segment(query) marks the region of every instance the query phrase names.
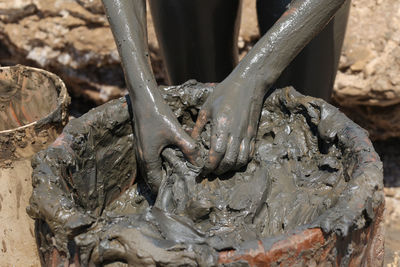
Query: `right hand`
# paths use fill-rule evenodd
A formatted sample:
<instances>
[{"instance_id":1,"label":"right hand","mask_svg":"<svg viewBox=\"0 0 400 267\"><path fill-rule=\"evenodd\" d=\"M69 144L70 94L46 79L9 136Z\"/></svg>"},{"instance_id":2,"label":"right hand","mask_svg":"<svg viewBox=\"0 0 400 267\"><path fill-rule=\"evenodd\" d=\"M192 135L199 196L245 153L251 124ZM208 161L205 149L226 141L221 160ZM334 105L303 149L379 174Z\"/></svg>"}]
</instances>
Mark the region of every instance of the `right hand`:
<instances>
[{"instance_id":1,"label":"right hand","mask_svg":"<svg viewBox=\"0 0 400 267\"><path fill-rule=\"evenodd\" d=\"M163 101L156 106L146 107L134 106L134 117L135 135L140 168L147 184L148 184L153 193L157 193L163 177L161 154L162 150L168 146L176 146L181 150L189 162L195 165L201 164L200 151L196 143L183 129L168 106Z\"/></svg>"}]
</instances>

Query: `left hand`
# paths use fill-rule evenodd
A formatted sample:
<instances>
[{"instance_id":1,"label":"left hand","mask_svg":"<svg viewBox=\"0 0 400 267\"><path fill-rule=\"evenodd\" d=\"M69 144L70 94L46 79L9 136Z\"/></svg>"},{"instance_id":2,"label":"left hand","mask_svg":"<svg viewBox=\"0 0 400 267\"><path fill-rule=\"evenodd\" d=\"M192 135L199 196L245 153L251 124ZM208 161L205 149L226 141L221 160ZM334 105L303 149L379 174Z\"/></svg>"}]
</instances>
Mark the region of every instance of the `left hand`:
<instances>
[{"instance_id":1,"label":"left hand","mask_svg":"<svg viewBox=\"0 0 400 267\"><path fill-rule=\"evenodd\" d=\"M191 136L197 140L207 122L211 122L211 133L210 148L208 160L205 164L205 170L218 174L221 174L233 169L237 169L247 164L253 153L256 133L263 101L263 93L258 95L253 85L249 85L253 82L244 81L240 83L226 79L215 88L201 108L194 128Z\"/></svg>"}]
</instances>

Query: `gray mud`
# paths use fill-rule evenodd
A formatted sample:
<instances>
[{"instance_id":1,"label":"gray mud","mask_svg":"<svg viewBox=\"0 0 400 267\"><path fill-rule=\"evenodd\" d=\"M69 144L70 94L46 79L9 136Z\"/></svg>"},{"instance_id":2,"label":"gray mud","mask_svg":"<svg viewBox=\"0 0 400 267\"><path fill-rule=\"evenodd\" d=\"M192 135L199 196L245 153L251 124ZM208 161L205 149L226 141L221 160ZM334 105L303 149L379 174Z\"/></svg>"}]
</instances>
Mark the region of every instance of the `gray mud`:
<instances>
[{"instance_id":1,"label":"gray mud","mask_svg":"<svg viewBox=\"0 0 400 267\"><path fill-rule=\"evenodd\" d=\"M204 174L201 169L186 162L180 152L172 148L164 149L163 155L166 174L156 197L152 196L139 176L135 181L136 169L131 121L125 99L115 100L91 111L80 118L71 121L64 130L63 135L48 149L39 153L33 161L33 194L27 212L41 223L42 227L39 231L42 254L50 253L52 244L68 258L75 258L78 246L80 260L84 266L90 263L100 264L119 261L134 265L174 265L179 264L211 266L216 265L219 251L238 249L248 241L259 239L268 249L268 239L298 228L321 227L325 233L333 232L346 237L351 230L364 228L374 217L374 209L383 202L382 166L364 130L352 122L335 108L321 100L300 95L292 87L274 91L265 101L258 129L253 158L248 165L237 171L222 175ZM163 88L162 94L188 132L192 129L199 109L213 87L192 82L188 82L182 86ZM201 136L201 144L204 149L209 149L209 128ZM56 242L50 242L53 234Z\"/></svg>"}]
</instances>

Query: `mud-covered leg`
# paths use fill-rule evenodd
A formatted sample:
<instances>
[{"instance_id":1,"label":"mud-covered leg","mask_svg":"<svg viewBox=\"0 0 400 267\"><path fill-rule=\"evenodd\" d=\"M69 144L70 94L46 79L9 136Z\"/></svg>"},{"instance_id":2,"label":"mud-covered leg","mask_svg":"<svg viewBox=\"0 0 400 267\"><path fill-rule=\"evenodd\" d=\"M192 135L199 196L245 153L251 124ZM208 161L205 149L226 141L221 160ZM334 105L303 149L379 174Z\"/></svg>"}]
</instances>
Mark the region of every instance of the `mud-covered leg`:
<instances>
[{"instance_id":1,"label":"mud-covered leg","mask_svg":"<svg viewBox=\"0 0 400 267\"><path fill-rule=\"evenodd\" d=\"M284 71L276 84L277 88L291 85L304 94L329 100L332 90L337 70L345 33L348 17L350 5L350 0L347 0L345 4L339 9L335 16L328 24L323 31L314 38L300 53ZM257 11L260 29L262 35L268 31L275 22L286 10L291 1L289 0L257 0Z\"/></svg>"},{"instance_id":2,"label":"mud-covered leg","mask_svg":"<svg viewBox=\"0 0 400 267\"><path fill-rule=\"evenodd\" d=\"M202 82L217 82L222 80L230 73L237 63L238 57L237 41L240 22L241 0L150 0L150 7L153 18L155 28L160 45L167 70L170 83L175 84L180 84L190 79L195 79Z\"/></svg>"}]
</instances>

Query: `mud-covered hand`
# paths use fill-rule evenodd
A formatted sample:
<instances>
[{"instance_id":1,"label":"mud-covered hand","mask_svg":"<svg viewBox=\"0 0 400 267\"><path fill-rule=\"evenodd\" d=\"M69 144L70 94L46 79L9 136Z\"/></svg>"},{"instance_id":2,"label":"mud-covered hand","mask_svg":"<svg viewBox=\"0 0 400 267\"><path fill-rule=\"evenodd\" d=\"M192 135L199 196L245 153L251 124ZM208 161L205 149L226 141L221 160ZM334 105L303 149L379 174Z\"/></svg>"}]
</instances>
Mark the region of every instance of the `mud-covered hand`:
<instances>
[{"instance_id":1,"label":"mud-covered hand","mask_svg":"<svg viewBox=\"0 0 400 267\"><path fill-rule=\"evenodd\" d=\"M150 103L144 104L148 107L139 108L139 102L134 109L135 125L135 136L137 143L137 152L142 173L145 177L147 183L154 193L156 194L163 177L161 154L162 150L168 146L174 146L178 147L192 164L198 164L199 154L199 150L195 142L183 129L168 106L161 101L157 106L150 106Z\"/></svg>"},{"instance_id":2,"label":"mud-covered hand","mask_svg":"<svg viewBox=\"0 0 400 267\"><path fill-rule=\"evenodd\" d=\"M229 79L226 79L218 85L210 95L202 107L196 122L192 135L193 138L197 139L207 122L211 122L211 129L210 148L208 158L205 164L206 170L219 174L226 172L230 170L239 168L248 163L254 148L255 137L263 99L263 95L256 97L256 93L254 87L245 82L241 83L235 82Z\"/></svg>"},{"instance_id":3,"label":"mud-covered hand","mask_svg":"<svg viewBox=\"0 0 400 267\"><path fill-rule=\"evenodd\" d=\"M270 29L255 45L240 62L230 75L215 90L207 101L198 119L194 132L194 137L199 134L207 121L212 121L212 136L208 167L222 172L241 165L247 161L250 149L249 141L255 136L257 122L261 107L260 103L272 84L278 79L282 72L315 35L320 32L346 0L297 0L291 2L288 9ZM242 81L246 84L255 86L246 87L231 81ZM253 94L254 91L260 91Z\"/></svg>"},{"instance_id":4,"label":"mud-covered hand","mask_svg":"<svg viewBox=\"0 0 400 267\"><path fill-rule=\"evenodd\" d=\"M183 130L170 109L164 101L157 87L157 84L150 66L147 39L146 10L146 0L140 0L134 1L126 0L102 0L103 4L115 39L125 75L126 82L132 104L132 109L134 117L135 129L135 135L137 142L138 154L142 173L146 176L146 180L155 194L161 182L162 178L160 154L163 148L170 145L174 145L180 148L190 162L195 163L195 143Z\"/></svg>"}]
</instances>

